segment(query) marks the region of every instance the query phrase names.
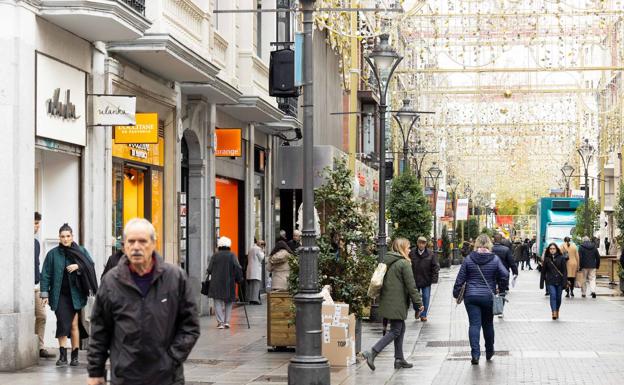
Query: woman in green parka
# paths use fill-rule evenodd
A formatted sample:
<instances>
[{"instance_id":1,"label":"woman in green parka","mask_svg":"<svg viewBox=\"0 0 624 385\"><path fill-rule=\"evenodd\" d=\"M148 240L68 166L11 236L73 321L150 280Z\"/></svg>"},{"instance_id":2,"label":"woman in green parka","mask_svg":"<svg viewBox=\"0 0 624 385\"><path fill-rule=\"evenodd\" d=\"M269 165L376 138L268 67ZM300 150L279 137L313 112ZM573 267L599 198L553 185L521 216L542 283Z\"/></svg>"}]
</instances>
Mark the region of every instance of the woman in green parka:
<instances>
[{"instance_id":1,"label":"woman in green parka","mask_svg":"<svg viewBox=\"0 0 624 385\"><path fill-rule=\"evenodd\" d=\"M388 252L384 259L387 269L381 291L378 310L379 316L389 320L391 329L368 351L363 354L371 370L375 370L374 359L390 342L394 342L395 356L394 369L412 368L414 365L405 360L403 352L403 340L406 328L405 323L409 307L413 302L423 312L421 296L416 288L409 255L410 247L410 241L404 238L396 238L392 245L392 251Z\"/></svg>"},{"instance_id":2,"label":"woman in green parka","mask_svg":"<svg viewBox=\"0 0 624 385\"><path fill-rule=\"evenodd\" d=\"M73 242L73 232L69 224L64 224L59 230L60 245L52 249L46 254L41 274L40 287L40 293L44 306L48 304L55 313L57 321L56 337L59 343L60 356L56 363L57 367L67 365L67 354L65 346L67 341L67 337L71 337L71 366L79 366L78 355L80 339L89 336L79 322L79 312L86 304L89 293L94 293L97 289L97 280L95 276L94 264L87 250Z\"/></svg>"}]
</instances>

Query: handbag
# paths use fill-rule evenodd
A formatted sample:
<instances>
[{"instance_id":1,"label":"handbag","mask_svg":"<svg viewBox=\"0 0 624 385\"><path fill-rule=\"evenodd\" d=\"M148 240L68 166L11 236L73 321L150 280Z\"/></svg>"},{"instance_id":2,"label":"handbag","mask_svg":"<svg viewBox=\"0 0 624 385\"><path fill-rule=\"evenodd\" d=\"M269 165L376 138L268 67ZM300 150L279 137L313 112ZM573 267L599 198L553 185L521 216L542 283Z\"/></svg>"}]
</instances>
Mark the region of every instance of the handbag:
<instances>
[{"instance_id":1,"label":"handbag","mask_svg":"<svg viewBox=\"0 0 624 385\"><path fill-rule=\"evenodd\" d=\"M493 315L499 315L503 314L504 306L504 302L508 301L506 298L497 294L490 288L488 283L483 274L479 266L475 262L475 265L479 271L486 285L492 294L492 299Z\"/></svg>"},{"instance_id":2,"label":"handbag","mask_svg":"<svg viewBox=\"0 0 624 385\"><path fill-rule=\"evenodd\" d=\"M464 283L461 288L458 296L456 299L456 304L458 305L462 303L463 301L466 289L467 283Z\"/></svg>"},{"instance_id":3,"label":"handbag","mask_svg":"<svg viewBox=\"0 0 624 385\"><path fill-rule=\"evenodd\" d=\"M367 293L370 298L377 298L380 294L386 272L387 272L387 265L381 261L377 266L372 276Z\"/></svg>"},{"instance_id":4,"label":"handbag","mask_svg":"<svg viewBox=\"0 0 624 385\"><path fill-rule=\"evenodd\" d=\"M209 278L206 278L201 284L201 294L208 296L209 292L210 282Z\"/></svg>"}]
</instances>

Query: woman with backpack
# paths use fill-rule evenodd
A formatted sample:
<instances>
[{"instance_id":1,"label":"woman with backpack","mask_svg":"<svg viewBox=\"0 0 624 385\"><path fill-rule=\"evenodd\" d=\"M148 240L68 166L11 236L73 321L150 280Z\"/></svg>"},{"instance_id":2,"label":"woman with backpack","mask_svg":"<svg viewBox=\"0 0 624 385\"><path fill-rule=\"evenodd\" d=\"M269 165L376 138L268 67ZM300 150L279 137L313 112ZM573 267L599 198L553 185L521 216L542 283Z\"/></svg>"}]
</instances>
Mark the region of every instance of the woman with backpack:
<instances>
[{"instance_id":1,"label":"woman with backpack","mask_svg":"<svg viewBox=\"0 0 624 385\"><path fill-rule=\"evenodd\" d=\"M378 312L380 317L389 320L391 329L368 351L364 352L363 355L370 369L375 370L374 359L389 344L394 341L395 358L394 369L412 368L413 364L406 361L403 352L403 340L406 328L405 323L409 307L412 302L419 307L419 311L423 311L421 296L416 288L409 255L410 249L410 241L404 238L396 238L392 245L392 250L385 255L384 263L388 266L384 277L380 295Z\"/></svg>"},{"instance_id":2,"label":"woman with backpack","mask_svg":"<svg viewBox=\"0 0 624 385\"><path fill-rule=\"evenodd\" d=\"M471 363L478 366L480 355L480 333L482 328L485 341L486 358L489 362L494 354L493 298L496 292L503 295L507 288L509 275L508 270L497 256L491 251L493 246L492 242L486 234L481 234L475 241L475 249L464 261L457 276L453 291L453 297L457 299L463 290L463 299L469 319L469 337L472 357Z\"/></svg>"},{"instance_id":3,"label":"woman with backpack","mask_svg":"<svg viewBox=\"0 0 624 385\"><path fill-rule=\"evenodd\" d=\"M562 292L568 286L567 273L567 257L565 257L555 242L548 245L545 251L540 280L540 289L544 287L544 283L546 284L550 298L550 305L552 313L552 320L557 320L559 317L559 311L562 300Z\"/></svg>"}]
</instances>

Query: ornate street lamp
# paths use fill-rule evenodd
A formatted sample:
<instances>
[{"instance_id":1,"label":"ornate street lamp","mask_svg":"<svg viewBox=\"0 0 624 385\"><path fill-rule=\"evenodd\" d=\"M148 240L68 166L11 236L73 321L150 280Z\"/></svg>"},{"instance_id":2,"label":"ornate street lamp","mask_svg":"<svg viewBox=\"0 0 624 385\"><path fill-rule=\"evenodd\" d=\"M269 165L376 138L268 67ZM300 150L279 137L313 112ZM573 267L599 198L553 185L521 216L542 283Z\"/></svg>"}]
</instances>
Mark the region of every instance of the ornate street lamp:
<instances>
[{"instance_id":1,"label":"ornate street lamp","mask_svg":"<svg viewBox=\"0 0 624 385\"><path fill-rule=\"evenodd\" d=\"M471 199L473 191L469 184L466 184L465 188L464 189L464 195L468 197L469 203L471 202ZM471 207L471 211L470 215L472 215L474 214L473 207Z\"/></svg>"},{"instance_id":2,"label":"ornate street lamp","mask_svg":"<svg viewBox=\"0 0 624 385\"><path fill-rule=\"evenodd\" d=\"M432 165L427 171L427 172L432 181L434 189L434 194L433 198L434 202L433 212L434 236L434 252L438 252L437 231L437 195L438 179L441 177L442 171L439 167L438 168L435 161Z\"/></svg>"},{"instance_id":3,"label":"ornate street lamp","mask_svg":"<svg viewBox=\"0 0 624 385\"><path fill-rule=\"evenodd\" d=\"M585 235L590 236L592 235L592 230L591 225L589 222L590 213L589 210L589 201L588 168L592 158L595 155L596 149L590 144L588 139L584 139L584 141L581 145L577 150L580 156L583 163L584 170L585 190L585 207L584 211L585 225Z\"/></svg>"},{"instance_id":4,"label":"ornate street lamp","mask_svg":"<svg viewBox=\"0 0 624 385\"><path fill-rule=\"evenodd\" d=\"M412 151L412 153L415 157L415 162L417 174L419 181L422 179L422 165L427 155L437 153L437 151L428 151L425 145L424 146L419 139Z\"/></svg>"},{"instance_id":5,"label":"ornate street lamp","mask_svg":"<svg viewBox=\"0 0 624 385\"><path fill-rule=\"evenodd\" d=\"M379 176L379 185L380 183L379 196L378 231L378 259L380 262L384 260L387 246L386 239L385 193L385 162L386 158L385 151L385 142L386 138L385 131L387 104L386 98L389 86L393 73L403 58L389 45L389 34L382 34L379 38L379 42L370 54L364 57L371 68L373 73L380 99L380 103L379 107L380 111Z\"/></svg>"},{"instance_id":6,"label":"ornate street lamp","mask_svg":"<svg viewBox=\"0 0 624 385\"><path fill-rule=\"evenodd\" d=\"M567 161L561 169L561 171L565 180L565 190L566 188L565 195L566 197L570 196L570 179L572 176L575 169Z\"/></svg>"},{"instance_id":7,"label":"ornate street lamp","mask_svg":"<svg viewBox=\"0 0 624 385\"><path fill-rule=\"evenodd\" d=\"M410 105L411 103L409 99L404 99L402 108L394 114L394 118L398 125L401 132L402 137L403 141L403 173L408 169L408 149L409 139L413 128L415 124L419 119L419 115L414 111L412 110Z\"/></svg>"}]
</instances>

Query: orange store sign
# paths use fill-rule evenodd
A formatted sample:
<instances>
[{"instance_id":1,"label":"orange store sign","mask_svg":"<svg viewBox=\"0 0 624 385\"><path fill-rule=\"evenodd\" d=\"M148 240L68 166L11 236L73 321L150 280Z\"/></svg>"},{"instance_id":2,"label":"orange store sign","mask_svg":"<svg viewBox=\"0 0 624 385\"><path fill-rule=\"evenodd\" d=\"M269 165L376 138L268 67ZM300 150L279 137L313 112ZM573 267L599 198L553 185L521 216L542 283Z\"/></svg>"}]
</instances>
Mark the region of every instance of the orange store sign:
<instances>
[{"instance_id":1,"label":"orange store sign","mask_svg":"<svg viewBox=\"0 0 624 385\"><path fill-rule=\"evenodd\" d=\"M115 126L115 143L120 144L141 143L154 144L158 143L158 113L136 113L136 126Z\"/></svg>"},{"instance_id":2,"label":"orange store sign","mask_svg":"<svg viewBox=\"0 0 624 385\"><path fill-rule=\"evenodd\" d=\"M215 136L216 141L215 146L215 155L218 157L238 157L242 156L242 130L238 128L232 129L215 129Z\"/></svg>"}]
</instances>

